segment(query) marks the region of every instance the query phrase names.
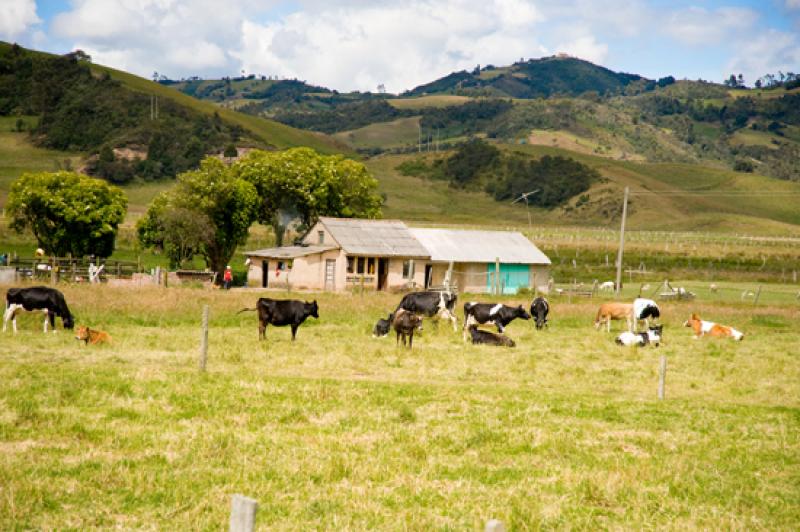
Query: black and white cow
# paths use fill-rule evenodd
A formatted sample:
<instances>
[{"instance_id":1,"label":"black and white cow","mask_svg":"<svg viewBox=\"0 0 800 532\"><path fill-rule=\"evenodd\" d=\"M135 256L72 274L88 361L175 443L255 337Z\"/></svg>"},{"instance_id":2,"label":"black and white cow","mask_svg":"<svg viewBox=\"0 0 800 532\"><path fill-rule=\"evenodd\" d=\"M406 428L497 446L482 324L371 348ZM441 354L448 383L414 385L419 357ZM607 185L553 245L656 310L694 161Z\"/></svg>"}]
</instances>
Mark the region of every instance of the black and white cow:
<instances>
[{"instance_id":1,"label":"black and white cow","mask_svg":"<svg viewBox=\"0 0 800 532\"><path fill-rule=\"evenodd\" d=\"M504 332L504 328L512 321L517 318L527 320L531 319L531 315L521 305L514 307L501 304L485 303L468 302L464 304L464 337L466 341L466 329L475 324L484 324L488 322L494 323L500 333Z\"/></svg>"},{"instance_id":2,"label":"black and white cow","mask_svg":"<svg viewBox=\"0 0 800 532\"><path fill-rule=\"evenodd\" d=\"M455 315L454 308L458 295L447 292L441 291L421 291L407 294L403 297L397 308L418 314L425 317L437 317L450 320L452 322L454 331L457 331L457 319Z\"/></svg>"},{"instance_id":3,"label":"black and white cow","mask_svg":"<svg viewBox=\"0 0 800 532\"><path fill-rule=\"evenodd\" d=\"M45 313L44 332L48 331L48 323L55 333L55 317L61 317L64 328L73 330L74 324L73 317L61 292L55 289L43 286L36 286L27 288L10 288L6 295L6 308L4 314L3 331L6 331L8 320L12 321L14 334L17 332L16 316L21 310L32 311L39 310Z\"/></svg>"},{"instance_id":4,"label":"black and white cow","mask_svg":"<svg viewBox=\"0 0 800 532\"><path fill-rule=\"evenodd\" d=\"M386 319L381 318L377 322L373 329L373 337L378 338L386 337L388 334L392 325L394 313L390 313Z\"/></svg>"},{"instance_id":5,"label":"black and white cow","mask_svg":"<svg viewBox=\"0 0 800 532\"><path fill-rule=\"evenodd\" d=\"M631 346L646 345L651 344L655 346L659 346L662 338L663 328L662 324L657 326L650 326L647 331L635 333L628 331L622 333L614 340L618 345Z\"/></svg>"},{"instance_id":6,"label":"black and white cow","mask_svg":"<svg viewBox=\"0 0 800 532\"><path fill-rule=\"evenodd\" d=\"M310 303L298 300L278 300L267 298L259 298L255 308L248 308L242 309L239 313L247 311L257 310L259 322L259 339L265 339L267 325L280 326L291 325L292 337L292 341L295 340L298 327L310 316L318 319L318 306L316 300Z\"/></svg>"},{"instance_id":7,"label":"black and white cow","mask_svg":"<svg viewBox=\"0 0 800 532\"><path fill-rule=\"evenodd\" d=\"M548 325L549 303L544 297L536 297L531 304L531 314L536 323L536 329L540 330Z\"/></svg>"},{"instance_id":8,"label":"black and white cow","mask_svg":"<svg viewBox=\"0 0 800 532\"><path fill-rule=\"evenodd\" d=\"M515 347L514 341L505 335L479 329L476 324L472 324L469 328L470 337L474 345L480 344L510 347Z\"/></svg>"},{"instance_id":9,"label":"black and white cow","mask_svg":"<svg viewBox=\"0 0 800 532\"><path fill-rule=\"evenodd\" d=\"M656 302L650 299L642 298L636 298L633 303L633 318L634 330L636 329L639 321L645 321L645 327L649 327L649 318L656 319L660 317L660 310Z\"/></svg>"}]
</instances>

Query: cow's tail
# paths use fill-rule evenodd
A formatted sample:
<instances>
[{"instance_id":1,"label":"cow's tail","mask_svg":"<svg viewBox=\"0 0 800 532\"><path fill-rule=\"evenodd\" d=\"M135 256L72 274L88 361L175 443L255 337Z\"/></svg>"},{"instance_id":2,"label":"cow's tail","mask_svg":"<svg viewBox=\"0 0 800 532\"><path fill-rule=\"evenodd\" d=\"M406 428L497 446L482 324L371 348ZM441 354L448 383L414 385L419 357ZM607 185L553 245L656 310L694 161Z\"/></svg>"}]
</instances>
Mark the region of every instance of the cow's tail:
<instances>
[{"instance_id":1,"label":"cow's tail","mask_svg":"<svg viewBox=\"0 0 800 532\"><path fill-rule=\"evenodd\" d=\"M253 307L255 308L244 308L237 312L237 315L243 312L249 311L253 311L257 310L257 307Z\"/></svg>"}]
</instances>

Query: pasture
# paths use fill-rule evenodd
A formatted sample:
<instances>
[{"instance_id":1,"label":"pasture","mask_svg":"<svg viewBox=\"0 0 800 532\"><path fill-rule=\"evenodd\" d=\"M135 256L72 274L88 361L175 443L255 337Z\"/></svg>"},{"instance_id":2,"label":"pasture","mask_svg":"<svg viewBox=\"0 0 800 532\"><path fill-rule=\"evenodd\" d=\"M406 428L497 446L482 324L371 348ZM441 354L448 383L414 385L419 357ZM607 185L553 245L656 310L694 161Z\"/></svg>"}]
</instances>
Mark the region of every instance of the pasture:
<instances>
[{"instance_id":1,"label":"pasture","mask_svg":"<svg viewBox=\"0 0 800 532\"><path fill-rule=\"evenodd\" d=\"M599 300L551 298L551 328L538 333L531 322L514 321L506 330L518 347L505 349L466 345L445 323L436 329L428 321L412 352L395 346L394 338L372 339L371 326L401 299L392 294L291 294L320 302L320 320L308 319L292 344L288 328L268 328L266 342L258 343L255 314L235 312L253 304L262 291L146 288L138 291L102 286L62 286L77 322L110 332L112 345L86 348L66 332L41 334L41 314L21 316L19 335L4 334L0 374L0 529L129 528L216 529L226 526L231 494L242 493L259 500L258 527L276 529L480 529L489 518L499 518L512 530L551 528L793 529L800 520L800 328L797 302L760 305L705 301L664 303L665 344L657 349L624 349L590 326ZM682 323L691 312L744 330L745 341L694 340ZM203 303L211 307L208 373L198 373L199 322ZM666 401L656 400L658 355L668 357ZM503 297L503 302L530 304L530 297Z\"/></svg>"}]
</instances>

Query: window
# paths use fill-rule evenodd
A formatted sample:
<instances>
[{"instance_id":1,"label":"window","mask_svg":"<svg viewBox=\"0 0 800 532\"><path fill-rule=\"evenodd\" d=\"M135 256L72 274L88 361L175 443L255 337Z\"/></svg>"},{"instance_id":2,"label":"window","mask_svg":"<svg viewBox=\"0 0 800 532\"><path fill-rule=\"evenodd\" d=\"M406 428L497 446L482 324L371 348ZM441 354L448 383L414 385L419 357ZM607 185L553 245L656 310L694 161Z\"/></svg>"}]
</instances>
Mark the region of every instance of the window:
<instances>
[{"instance_id":1,"label":"window","mask_svg":"<svg viewBox=\"0 0 800 532\"><path fill-rule=\"evenodd\" d=\"M354 273L355 269L355 261L354 257L347 256L347 273L351 274Z\"/></svg>"},{"instance_id":2,"label":"window","mask_svg":"<svg viewBox=\"0 0 800 532\"><path fill-rule=\"evenodd\" d=\"M324 239L325 235L324 231L321 230L317 232L318 236L318 244L324 244Z\"/></svg>"},{"instance_id":3,"label":"window","mask_svg":"<svg viewBox=\"0 0 800 532\"><path fill-rule=\"evenodd\" d=\"M357 262L357 273L362 275L365 271L365 258L363 257L358 257Z\"/></svg>"},{"instance_id":4,"label":"window","mask_svg":"<svg viewBox=\"0 0 800 532\"><path fill-rule=\"evenodd\" d=\"M285 271L287 268L287 263L283 261L277 261L276 270L281 271Z\"/></svg>"},{"instance_id":5,"label":"window","mask_svg":"<svg viewBox=\"0 0 800 532\"><path fill-rule=\"evenodd\" d=\"M370 276L375 274L375 258L371 257L367 259L367 272Z\"/></svg>"},{"instance_id":6,"label":"window","mask_svg":"<svg viewBox=\"0 0 800 532\"><path fill-rule=\"evenodd\" d=\"M414 267L413 260L407 260L403 262L403 279L412 279L414 275Z\"/></svg>"}]
</instances>

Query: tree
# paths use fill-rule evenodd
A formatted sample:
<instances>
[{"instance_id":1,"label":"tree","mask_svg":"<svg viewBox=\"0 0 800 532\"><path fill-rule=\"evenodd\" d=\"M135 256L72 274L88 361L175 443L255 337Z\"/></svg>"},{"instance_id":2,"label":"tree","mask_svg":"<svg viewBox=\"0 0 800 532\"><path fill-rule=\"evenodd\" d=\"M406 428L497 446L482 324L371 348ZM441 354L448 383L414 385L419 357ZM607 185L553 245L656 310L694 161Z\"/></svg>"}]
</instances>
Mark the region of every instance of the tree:
<instances>
[{"instance_id":1,"label":"tree","mask_svg":"<svg viewBox=\"0 0 800 532\"><path fill-rule=\"evenodd\" d=\"M72 171L25 173L12 184L6 208L11 220L10 227L19 232L29 228L37 239L38 245L48 253L63 256L70 254L77 257L88 255L107 257L113 253L115 240L119 225L124 219L127 208L127 200L122 190L104 181L73 172Z\"/></svg>"},{"instance_id":2,"label":"tree","mask_svg":"<svg viewBox=\"0 0 800 532\"><path fill-rule=\"evenodd\" d=\"M225 147L223 154L223 156L229 160L229 161L234 158L238 156L238 151L236 147L232 142Z\"/></svg>"},{"instance_id":3,"label":"tree","mask_svg":"<svg viewBox=\"0 0 800 532\"><path fill-rule=\"evenodd\" d=\"M291 221L299 218L303 227L309 228L322 216L331 216L377 218L381 215L381 197L376 193L377 182L361 163L339 156L328 156L322 155L309 148L295 148L280 152L253 151L232 166L233 174L251 183L256 187L260 201L257 217L258 221L273 228L275 232L277 245L282 245L285 230Z\"/></svg>"},{"instance_id":4,"label":"tree","mask_svg":"<svg viewBox=\"0 0 800 532\"><path fill-rule=\"evenodd\" d=\"M215 157L206 157L201 163L199 169L180 174L175 188L162 194L152 202L145 216L136 227L140 241L145 247L157 247L165 250L178 263L198 254L203 257L208 267L219 274L219 279L238 246L246 243L249 227L257 217L258 197L256 189L251 183L233 174L230 168ZM192 222L186 220L193 215L199 219Z\"/></svg>"}]
</instances>

